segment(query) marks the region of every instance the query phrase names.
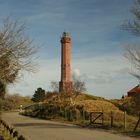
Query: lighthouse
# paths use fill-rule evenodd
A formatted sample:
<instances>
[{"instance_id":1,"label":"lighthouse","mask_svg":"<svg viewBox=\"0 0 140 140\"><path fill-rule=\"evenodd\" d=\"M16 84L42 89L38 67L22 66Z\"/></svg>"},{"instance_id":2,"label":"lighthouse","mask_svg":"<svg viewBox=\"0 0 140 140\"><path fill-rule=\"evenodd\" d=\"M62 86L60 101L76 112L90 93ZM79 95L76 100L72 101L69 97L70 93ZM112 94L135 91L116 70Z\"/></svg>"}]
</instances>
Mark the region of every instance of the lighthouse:
<instances>
[{"instance_id":1,"label":"lighthouse","mask_svg":"<svg viewBox=\"0 0 140 140\"><path fill-rule=\"evenodd\" d=\"M59 83L59 91L62 92L70 92L72 88L71 75L70 60L70 54L71 42L71 38L70 38L68 33L67 32L63 32L60 42L61 42L61 81Z\"/></svg>"}]
</instances>

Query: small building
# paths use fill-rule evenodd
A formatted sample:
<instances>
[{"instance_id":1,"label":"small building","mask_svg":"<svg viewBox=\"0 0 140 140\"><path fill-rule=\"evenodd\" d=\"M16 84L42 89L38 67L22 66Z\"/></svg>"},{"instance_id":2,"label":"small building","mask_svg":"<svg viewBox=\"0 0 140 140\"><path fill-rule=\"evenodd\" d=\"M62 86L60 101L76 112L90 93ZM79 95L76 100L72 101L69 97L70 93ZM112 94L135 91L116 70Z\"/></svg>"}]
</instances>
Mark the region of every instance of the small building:
<instances>
[{"instance_id":1,"label":"small building","mask_svg":"<svg viewBox=\"0 0 140 140\"><path fill-rule=\"evenodd\" d=\"M128 97L130 97L134 96L139 93L140 93L140 84L138 85L132 89L127 92Z\"/></svg>"}]
</instances>

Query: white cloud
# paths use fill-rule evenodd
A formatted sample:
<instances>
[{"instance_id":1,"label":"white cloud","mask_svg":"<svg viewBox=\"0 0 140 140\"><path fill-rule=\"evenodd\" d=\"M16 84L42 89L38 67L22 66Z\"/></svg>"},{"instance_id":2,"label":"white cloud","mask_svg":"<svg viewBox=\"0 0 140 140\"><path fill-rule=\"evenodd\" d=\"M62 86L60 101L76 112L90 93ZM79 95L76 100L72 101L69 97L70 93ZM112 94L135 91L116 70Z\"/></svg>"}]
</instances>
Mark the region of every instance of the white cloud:
<instances>
[{"instance_id":1,"label":"white cloud","mask_svg":"<svg viewBox=\"0 0 140 140\"><path fill-rule=\"evenodd\" d=\"M77 68L73 70L72 74L77 77L78 77L82 74L80 74L80 69Z\"/></svg>"},{"instance_id":2,"label":"white cloud","mask_svg":"<svg viewBox=\"0 0 140 140\"><path fill-rule=\"evenodd\" d=\"M101 96L109 98L118 98L122 96L122 94L124 94L130 89L136 85L137 85L138 81L133 77L129 74L130 70L129 68L130 64L126 61L124 57L119 54L112 54L108 55L104 55L90 58L83 58L73 60L72 63L73 68L75 68L78 66L79 70L80 68L81 75L86 82L87 86L88 92L92 94Z\"/></svg>"},{"instance_id":3,"label":"white cloud","mask_svg":"<svg viewBox=\"0 0 140 140\"><path fill-rule=\"evenodd\" d=\"M105 84L113 82L112 81L112 77L109 73L105 72L100 72L89 76L87 75L86 75L82 78L85 78L85 81L89 82L93 82L93 83L98 85L99 84Z\"/></svg>"},{"instance_id":4,"label":"white cloud","mask_svg":"<svg viewBox=\"0 0 140 140\"><path fill-rule=\"evenodd\" d=\"M115 54L114 55L98 56L99 57L86 58L76 59L72 60L71 66L74 73L81 78L86 81L87 88L89 93L92 94L109 98L117 98L121 97L122 94L124 94L130 89L136 85L138 81L135 78L128 74L129 69L129 65L121 55ZM41 87L45 89L45 90L49 90L49 85L51 81L59 81L60 79L60 63L59 59L55 59L51 60L46 58L47 59L40 60L40 69L38 73L34 74L28 74L26 73L24 77L20 80L20 82L16 84L12 88L10 85L10 92L18 92L24 95L32 95L36 89L36 88Z\"/></svg>"}]
</instances>

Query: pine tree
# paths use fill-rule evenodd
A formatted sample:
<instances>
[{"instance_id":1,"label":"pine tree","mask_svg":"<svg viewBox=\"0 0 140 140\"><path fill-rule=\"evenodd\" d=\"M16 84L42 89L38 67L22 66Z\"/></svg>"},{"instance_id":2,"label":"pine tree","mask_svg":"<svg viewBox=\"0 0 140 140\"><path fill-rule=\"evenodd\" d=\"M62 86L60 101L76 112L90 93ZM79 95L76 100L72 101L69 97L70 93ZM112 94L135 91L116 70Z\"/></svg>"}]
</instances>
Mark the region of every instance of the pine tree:
<instances>
[{"instance_id":1,"label":"pine tree","mask_svg":"<svg viewBox=\"0 0 140 140\"><path fill-rule=\"evenodd\" d=\"M41 88L37 88L37 89L34 94L32 100L35 102L40 102L44 100L45 98L45 90L44 90Z\"/></svg>"}]
</instances>

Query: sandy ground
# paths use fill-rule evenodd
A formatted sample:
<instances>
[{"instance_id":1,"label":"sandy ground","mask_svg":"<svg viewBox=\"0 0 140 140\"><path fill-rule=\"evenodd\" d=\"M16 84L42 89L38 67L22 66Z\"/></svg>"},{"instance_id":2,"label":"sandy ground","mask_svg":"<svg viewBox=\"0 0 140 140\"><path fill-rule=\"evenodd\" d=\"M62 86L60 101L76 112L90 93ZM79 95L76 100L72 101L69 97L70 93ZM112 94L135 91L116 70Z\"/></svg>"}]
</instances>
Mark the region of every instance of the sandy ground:
<instances>
[{"instance_id":1,"label":"sandy ground","mask_svg":"<svg viewBox=\"0 0 140 140\"><path fill-rule=\"evenodd\" d=\"M38 119L34 118L27 117L19 115L17 112L12 112L14 113L5 113L2 115L2 119L6 121L7 123L12 125L18 130L25 136L31 140L137 140L137 139L120 135L116 134L114 134L101 130L95 130L91 129L79 128L79 127L74 125L56 122L45 120Z\"/></svg>"}]
</instances>

